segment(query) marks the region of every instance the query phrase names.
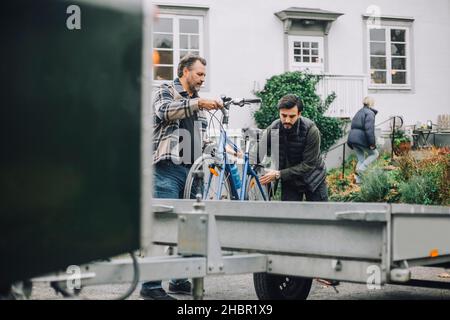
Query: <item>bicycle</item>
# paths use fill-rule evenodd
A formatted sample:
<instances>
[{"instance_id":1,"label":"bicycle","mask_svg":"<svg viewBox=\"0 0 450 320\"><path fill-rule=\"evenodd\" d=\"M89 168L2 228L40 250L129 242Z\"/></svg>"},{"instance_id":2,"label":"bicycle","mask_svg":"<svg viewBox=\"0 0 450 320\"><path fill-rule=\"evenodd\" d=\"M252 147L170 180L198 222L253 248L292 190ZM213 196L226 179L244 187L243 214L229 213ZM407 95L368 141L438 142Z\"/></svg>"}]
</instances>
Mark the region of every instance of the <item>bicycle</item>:
<instances>
[{"instance_id":1,"label":"bicycle","mask_svg":"<svg viewBox=\"0 0 450 320\"><path fill-rule=\"evenodd\" d=\"M222 96L221 98L224 106L221 110L223 115L221 121L215 116L215 113L211 113L211 121L215 118L221 124L220 129L219 143L217 145L209 146L209 152L205 153L195 161L191 168L187 177L184 193L184 199L190 199L195 198L197 194L201 194L203 200L231 200L244 201L248 200L255 201L270 201L270 187L266 188L261 185L258 172L263 168L257 164L252 166L250 163L250 129L243 129L243 133L245 137L245 151L243 155L243 164L242 177L237 173L237 169L234 162L229 161L232 157L228 153L234 150L235 156L242 153L241 149L229 139L227 132L227 128L229 121L229 110L232 105L242 107L256 103L261 103L261 99L246 99L234 100L228 97Z\"/></svg>"}]
</instances>

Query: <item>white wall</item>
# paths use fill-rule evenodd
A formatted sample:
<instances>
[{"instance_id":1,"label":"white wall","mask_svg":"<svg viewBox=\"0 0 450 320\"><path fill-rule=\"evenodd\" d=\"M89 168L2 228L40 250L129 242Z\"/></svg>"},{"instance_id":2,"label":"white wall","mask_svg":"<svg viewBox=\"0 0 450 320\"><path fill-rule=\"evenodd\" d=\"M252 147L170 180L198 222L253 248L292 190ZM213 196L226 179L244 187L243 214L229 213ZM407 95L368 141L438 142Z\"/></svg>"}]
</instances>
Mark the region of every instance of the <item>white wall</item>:
<instances>
[{"instance_id":1,"label":"white wall","mask_svg":"<svg viewBox=\"0 0 450 320\"><path fill-rule=\"evenodd\" d=\"M282 23L273 13L292 7L301 7L316 8L344 13L332 26L329 36L329 73L349 75L366 74L364 56L363 24L362 16L370 5L379 5L382 15L411 17L415 19L413 32L414 72L414 90L405 93L391 92L379 92L371 94L375 97L380 112L376 122L380 122L392 115L403 115L407 124L413 124L419 121L424 122L429 119L436 121L439 114L450 113L450 15L450 0L444 0L302 0L274 0L270 1L252 0L173 0L168 2L154 1L161 4L205 5L209 7L209 38L206 43L209 47L209 60L208 73L209 91L201 94L207 98L225 94L235 97L249 97L256 81L262 90L267 78L284 72L284 36ZM254 125L250 109L234 109L231 113L231 127L237 128Z\"/></svg>"}]
</instances>

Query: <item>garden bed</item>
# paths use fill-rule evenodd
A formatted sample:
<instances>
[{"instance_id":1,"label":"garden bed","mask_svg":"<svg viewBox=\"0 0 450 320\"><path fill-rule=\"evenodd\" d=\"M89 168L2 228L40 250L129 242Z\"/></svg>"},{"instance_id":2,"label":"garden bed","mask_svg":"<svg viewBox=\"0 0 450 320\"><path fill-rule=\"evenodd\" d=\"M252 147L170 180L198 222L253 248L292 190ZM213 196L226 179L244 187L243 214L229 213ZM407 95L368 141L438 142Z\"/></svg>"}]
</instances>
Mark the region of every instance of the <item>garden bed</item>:
<instances>
[{"instance_id":1,"label":"garden bed","mask_svg":"<svg viewBox=\"0 0 450 320\"><path fill-rule=\"evenodd\" d=\"M342 168L329 171L327 178L330 202L377 202L400 203L450 206L450 148L435 148L428 150L411 152L394 158L392 162L389 154L382 154L376 162L362 177L362 183L358 186L355 179L356 157L351 157L346 163L343 177Z\"/></svg>"}]
</instances>

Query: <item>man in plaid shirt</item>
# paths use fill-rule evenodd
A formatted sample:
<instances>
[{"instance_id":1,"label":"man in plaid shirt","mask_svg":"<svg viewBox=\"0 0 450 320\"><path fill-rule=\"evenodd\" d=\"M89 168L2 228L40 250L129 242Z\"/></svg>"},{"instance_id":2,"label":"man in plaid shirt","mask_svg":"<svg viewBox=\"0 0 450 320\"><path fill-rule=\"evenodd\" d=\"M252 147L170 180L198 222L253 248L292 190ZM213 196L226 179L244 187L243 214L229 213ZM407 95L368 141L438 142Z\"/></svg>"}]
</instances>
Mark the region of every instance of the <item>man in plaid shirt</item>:
<instances>
[{"instance_id":1,"label":"man in plaid shirt","mask_svg":"<svg viewBox=\"0 0 450 320\"><path fill-rule=\"evenodd\" d=\"M154 109L153 148L154 187L154 198L161 198L178 199L183 198L184 188L189 170L195 159L201 155L203 146L207 140L206 132L207 122L205 113L209 110L216 110L223 107L221 101L203 99L198 96L198 92L205 81L206 71L206 60L196 55L185 55L178 65L178 78L170 84L162 84L154 95L153 105ZM169 300L174 299L161 288L161 281L152 281L143 284L140 294L144 299L161 300ZM169 291L176 293L191 293L191 283L186 279L180 280L172 280L169 284Z\"/></svg>"}]
</instances>

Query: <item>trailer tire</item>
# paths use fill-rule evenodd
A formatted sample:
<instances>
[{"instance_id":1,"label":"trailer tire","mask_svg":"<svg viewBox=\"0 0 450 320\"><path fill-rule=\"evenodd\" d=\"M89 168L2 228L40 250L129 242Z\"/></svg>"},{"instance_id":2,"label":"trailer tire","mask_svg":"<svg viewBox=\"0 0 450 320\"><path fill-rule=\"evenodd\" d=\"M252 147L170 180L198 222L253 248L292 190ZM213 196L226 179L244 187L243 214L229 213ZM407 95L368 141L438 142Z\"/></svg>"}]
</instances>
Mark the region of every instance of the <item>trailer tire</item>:
<instances>
[{"instance_id":1,"label":"trailer tire","mask_svg":"<svg viewBox=\"0 0 450 320\"><path fill-rule=\"evenodd\" d=\"M255 291L260 300L306 300L309 294L312 283L312 278L306 278L283 275L279 275L263 273L257 273L253 274Z\"/></svg>"}]
</instances>

